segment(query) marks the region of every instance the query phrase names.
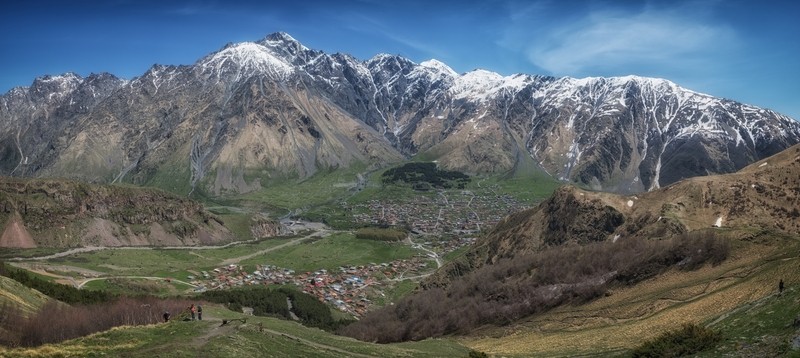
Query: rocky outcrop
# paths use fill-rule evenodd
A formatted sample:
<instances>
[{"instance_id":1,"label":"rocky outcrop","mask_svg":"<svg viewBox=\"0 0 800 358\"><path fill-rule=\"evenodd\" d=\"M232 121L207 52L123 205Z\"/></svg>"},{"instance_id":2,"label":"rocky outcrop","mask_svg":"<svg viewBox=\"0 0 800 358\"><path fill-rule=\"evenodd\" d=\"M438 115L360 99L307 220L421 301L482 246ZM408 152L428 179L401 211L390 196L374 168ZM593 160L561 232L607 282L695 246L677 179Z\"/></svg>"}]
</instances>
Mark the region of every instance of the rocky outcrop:
<instances>
[{"instance_id":1,"label":"rocky outcrop","mask_svg":"<svg viewBox=\"0 0 800 358\"><path fill-rule=\"evenodd\" d=\"M0 182L0 221L3 225L3 238L0 242L4 247L38 246L43 247L112 246L153 246L176 245L214 244L234 241L234 237L219 218L208 212L199 203L156 189L144 189L103 185L93 185L63 180L26 180L3 178Z\"/></svg>"},{"instance_id":2,"label":"rocky outcrop","mask_svg":"<svg viewBox=\"0 0 800 358\"><path fill-rule=\"evenodd\" d=\"M251 219L250 232L254 239L263 239L275 237L287 234L289 232L280 221L261 215L253 215Z\"/></svg>"}]
</instances>

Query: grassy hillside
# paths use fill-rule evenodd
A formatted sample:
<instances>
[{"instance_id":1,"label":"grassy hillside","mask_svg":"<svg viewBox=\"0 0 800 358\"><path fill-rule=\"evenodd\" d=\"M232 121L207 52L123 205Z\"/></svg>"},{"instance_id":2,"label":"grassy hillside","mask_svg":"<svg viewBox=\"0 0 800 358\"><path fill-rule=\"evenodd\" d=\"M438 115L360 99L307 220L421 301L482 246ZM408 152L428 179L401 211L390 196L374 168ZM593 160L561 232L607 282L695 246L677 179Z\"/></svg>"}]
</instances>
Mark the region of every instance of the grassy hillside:
<instances>
[{"instance_id":1,"label":"grassy hillside","mask_svg":"<svg viewBox=\"0 0 800 358\"><path fill-rule=\"evenodd\" d=\"M469 347L492 354L513 357L530 356L607 355L625 352L666 331L678 328L684 323L708 324L711 328L720 330L725 338L718 351L740 355L739 350L760 345L767 350L784 345L785 339L796 331L790 325L794 317L800 314L796 287L800 287L800 273L796 269L800 254L800 238L764 233L749 233L732 242L732 256L718 267L708 266L693 272L673 271L630 287L618 287L605 296L585 304L562 306L551 311L508 326L477 331L460 341ZM790 289L784 297L776 297L778 281L781 277Z\"/></svg>"},{"instance_id":2,"label":"grassy hillside","mask_svg":"<svg viewBox=\"0 0 800 358\"><path fill-rule=\"evenodd\" d=\"M204 306L204 321L181 321L136 327L121 327L86 337L31 349L0 349L0 357L39 357L94 356L138 357L143 356L174 357L263 357L267 355L271 357L466 357L469 349L451 340L436 340L388 345L372 344L330 334L318 329L304 327L296 323L277 319L242 315L218 306ZM246 319L246 323L239 320L222 325L222 320Z\"/></svg>"},{"instance_id":3,"label":"grassy hillside","mask_svg":"<svg viewBox=\"0 0 800 358\"><path fill-rule=\"evenodd\" d=\"M700 356L736 355L741 356L776 356L783 355L800 356L800 351L791 349L790 343L792 339L800 334L800 327L793 325L794 321L800 314L800 287L797 277L792 277L792 284L781 295L770 294L756 301L742 305L718 317L704 322L709 327L721 333L724 340L716 348Z\"/></svg>"},{"instance_id":4,"label":"grassy hillside","mask_svg":"<svg viewBox=\"0 0 800 358\"><path fill-rule=\"evenodd\" d=\"M27 313L36 312L49 298L45 295L35 290L28 288L14 280L4 276L0 276L0 307L9 306L17 306Z\"/></svg>"},{"instance_id":5,"label":"grassy hillside","mask_svg":"<svg viewBox=\"0 0 800 358\"><path fill-rule=\"evenodd\" d=\"M706 325L722 334L723 340L716 348L700 355L771 356L789 354L788 342L798 331L791 325L793 318L800 314L800 275L795 268L800 258L800 239L762 234L742 238L734 244L731 258L720 266L708 266L693 272L674 271L632 287L622 287L612 291L610 295L584 305L564 306L545 314L506 327L481 329L467 337L383 345L361 342L305 327L293 322L261 317L248 317L246 322L237 321L221 326L221 320L246 317L221 307L206 305L204 322L175 322L139 327L123 327L54 345L48 345L33 349L0 350L0 357L47 357L99 355L129 357L148 355L163 357L260 357L266 352L275 357L464 357L472 349L506 357L594 355L598 356L623 355L643 341L688 322ZM777 278L783 278L787 289L781 297L777 294Z\"/></svg>"}]
</instances>

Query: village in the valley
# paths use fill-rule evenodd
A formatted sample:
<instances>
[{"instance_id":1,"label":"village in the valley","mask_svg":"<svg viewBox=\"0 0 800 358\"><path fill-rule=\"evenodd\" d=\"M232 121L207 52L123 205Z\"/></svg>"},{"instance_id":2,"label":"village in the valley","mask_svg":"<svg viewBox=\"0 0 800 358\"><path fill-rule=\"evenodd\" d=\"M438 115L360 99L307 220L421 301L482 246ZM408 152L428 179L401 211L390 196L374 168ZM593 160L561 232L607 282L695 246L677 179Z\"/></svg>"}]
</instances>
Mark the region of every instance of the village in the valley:
<instances>
[{"instance_id":1,"label":"village in the valley","mask_svg":"<svg viewBox=\"0 0 800 358\"><path fill-rule=\"evenodd\" d=\"M334 306L341 311L360 317L366 313L375 298L381 296L383 291L390 283L406 279L417 279L431 272L431 259L423 255L404 260L396 260L390 263L372 263L365 265L341 267L335 270L322 269L312 272L297 273L293 270L267 264L257 265L255 271L247 272L242 265L233 264L215 269L210 272L204 270L199 277L191 276L192 284L197 285L196 291L223 289L248 285L294 285L302 289L302 291Z\"/></svg>"},{"instance_id":2,"label":"village in the valley","mask_svg":"<svg viewBox=\"0 0 800 358\"><path fill-rule=\"evenodd\" d=\"M477 195L467 189L455 193L439 191L435 197L420 195L405 201L396 200L390 201L382 201L374 200L364 204L350 205L343 203L341 207L352 213L353 222L362 224L399 226L406 226L413 234L428 235L458 234L463 235L475 234L494 225L501 219L510 214L528 208L514 198L506 194L484 195Z\"/></svg>"},{"instance_id":3,"label":"village in the valley","mask_svg":"<svg viewBox=\"0 0 800 358\"><path fill-rule=\"evenodd\" d=\"M373 201L363 204L349 206L343 203L343 207L352 213L355 223L376 225L402 225L410 229L414 240L413 246L422 252L411 258L395 260L391 262L352 266L343 266L333 270L320 269L312 272L297 272L291 269L274 266L266 262L256 266L252 272L240 265L233 264L198 273L187 278L197 287L196 291L224 289L248 285L294 285L323 302L327 302L342 311L357 317L363 316L370 308L375 300L385 300L384 291L400 281L407 280L418 281L433 272L441 262L440 257L474 242L475 236L481 229L490 227L510 212L524 208L519 202L508 196L483 197L475 195L468 191L459 191L457 195L440 193L433 197L420 195L407 202L395 203Z\"/></svg>"}]
</instances>

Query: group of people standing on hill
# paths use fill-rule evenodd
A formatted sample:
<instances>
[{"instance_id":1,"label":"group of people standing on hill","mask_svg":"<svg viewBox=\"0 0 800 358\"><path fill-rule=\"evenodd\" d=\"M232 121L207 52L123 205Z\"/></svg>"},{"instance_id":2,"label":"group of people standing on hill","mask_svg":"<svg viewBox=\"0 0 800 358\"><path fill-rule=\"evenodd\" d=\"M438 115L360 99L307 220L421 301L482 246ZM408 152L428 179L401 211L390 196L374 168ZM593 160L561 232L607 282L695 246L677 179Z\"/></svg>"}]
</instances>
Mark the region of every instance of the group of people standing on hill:
<instances>
[{"instance_id":1,"label":"group of people standing on hill","mask_svg":"<svg viewBox=\"0 0 800 358\"><path fill-rule=\"evenodd\" d=\"M196 318L198 320L202 320L202 313L203 311L202 306L193 304L191 304L186 310L190 313L190 317L193 322ZM171 315L168 311L165 311L163 315L164 322L169 322Z\"/></svg>"},{"instance_id":2,"label":"group of people standing on hill","mask_svg":"<svg viewBox=\"0 0 800 358\"><path fill-rule=\"evenodd\" d=\"M198 305L196 307L193 303L189 308L189 310L191 313L191 320L195 320L196 315L198 320L202 320L202 306Z\"/></svg>"}]
</instances>

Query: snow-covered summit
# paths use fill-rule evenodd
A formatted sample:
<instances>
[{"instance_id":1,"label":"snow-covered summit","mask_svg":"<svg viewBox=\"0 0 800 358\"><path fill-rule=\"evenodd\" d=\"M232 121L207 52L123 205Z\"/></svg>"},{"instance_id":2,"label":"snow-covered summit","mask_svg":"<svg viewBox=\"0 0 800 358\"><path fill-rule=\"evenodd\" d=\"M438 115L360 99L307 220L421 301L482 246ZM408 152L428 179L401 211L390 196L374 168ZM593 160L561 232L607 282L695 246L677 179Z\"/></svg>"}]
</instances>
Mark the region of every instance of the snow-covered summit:
<instances>
[{"instance_id":1,"label":"snow-covered summit","mask_svg":"<svg viewBox=\"0 0 800 358\"><path fill-rule=\"evenodd\" d=\"M424 61L419 64L419 66L425 67L444 74L455 77L459 74L450 67L442 62L435 59Z\"/></svg>"},{"instance_id":2,"label":"snow-covered summit","mask_svg":"<svg viewBox=\"0 0 800 358\"><path fill-rule=\"evenodd\" d=\"M304 50L310 50L286 32L276 32L266 36L261 42L267 45L272 46L284 46L288 45L300 47Z\"/></svg>"},{"instance_id":3,"label":"snow-covered summit","mask_svg":"<svg viewBox=\"0 0 800 358\"><path fill-rule=\"evenodd\" d=\"M287 79L294 71L294 67L265 46L254 42L244 42L229 45L217 52L201 60L197 65L202 68L202 72L209 72L219 77L225 72L233 69L240 76L263 74L275 79Z\"/></svg>"}]
</instances>

